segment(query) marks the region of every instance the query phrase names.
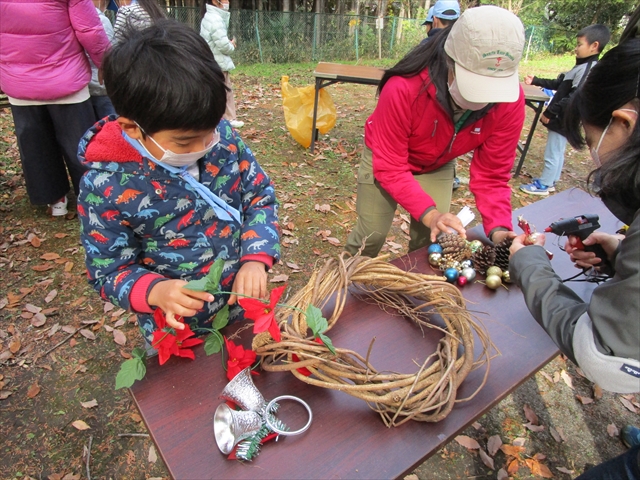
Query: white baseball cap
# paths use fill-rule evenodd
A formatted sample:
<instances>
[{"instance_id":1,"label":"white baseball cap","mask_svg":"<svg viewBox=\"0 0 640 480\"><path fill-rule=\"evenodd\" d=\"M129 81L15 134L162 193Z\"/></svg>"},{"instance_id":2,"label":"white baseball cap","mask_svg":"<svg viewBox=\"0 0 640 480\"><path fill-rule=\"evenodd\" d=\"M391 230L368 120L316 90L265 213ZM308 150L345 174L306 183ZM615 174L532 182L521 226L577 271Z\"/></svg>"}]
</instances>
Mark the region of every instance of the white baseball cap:
<instances>
[{"instance_id":1,"label":"white baseball cap","mask_svg":"<svg viewBox=\"0 0 640 480\"><path fill-rule=\"evenodd\" d=\"M525 39L523 24L515 14L496 6L481 6L467 9L454 24L445 43L445 51L454 60L456 81L461 94L467 101L479 103L515 102L519 96L518 65L522 55Z\"/></svg>"}]
</instances>

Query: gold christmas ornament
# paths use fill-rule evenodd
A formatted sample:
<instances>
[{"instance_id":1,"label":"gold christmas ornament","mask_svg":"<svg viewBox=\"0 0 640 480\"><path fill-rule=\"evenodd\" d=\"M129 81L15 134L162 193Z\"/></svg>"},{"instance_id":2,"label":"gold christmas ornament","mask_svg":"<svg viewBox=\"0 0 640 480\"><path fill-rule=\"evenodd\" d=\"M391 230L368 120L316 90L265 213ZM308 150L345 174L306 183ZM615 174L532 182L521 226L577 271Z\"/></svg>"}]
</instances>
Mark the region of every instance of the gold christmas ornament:
<instances>
[{"instance_id":1,"label":"gold christmas ornament","mask_svg":"<svg viewBox=\"0 0 640 480\"><path fill-rule=\"evenodd\" d=\"M486 277L486 286L489 288L494 290L498 288L502 285L502 281L500 276L496 275L490 275Z\"/></svg>"}]
</instances>

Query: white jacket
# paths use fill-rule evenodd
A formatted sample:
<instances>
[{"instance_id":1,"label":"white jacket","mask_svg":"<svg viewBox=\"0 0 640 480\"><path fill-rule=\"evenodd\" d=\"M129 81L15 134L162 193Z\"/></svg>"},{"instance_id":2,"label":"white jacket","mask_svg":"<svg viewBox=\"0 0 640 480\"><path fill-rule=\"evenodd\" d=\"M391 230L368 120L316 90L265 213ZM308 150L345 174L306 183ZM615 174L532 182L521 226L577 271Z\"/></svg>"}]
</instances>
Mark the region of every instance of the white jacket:
<instances>
[{"instance_id":1,"label":"white jacket","mask_svg":"<svg viewBox=\"0 0 640 480\"><path fill-rule=\"evenodd\" d=\"M207 42L213 53L216 61L223 71L227 72L234 69L235 66L229 55L236 49L231 42L227 35L230 13L207 3L205 15L202 20L200 34Z\"/></svg>"}]
</instances>

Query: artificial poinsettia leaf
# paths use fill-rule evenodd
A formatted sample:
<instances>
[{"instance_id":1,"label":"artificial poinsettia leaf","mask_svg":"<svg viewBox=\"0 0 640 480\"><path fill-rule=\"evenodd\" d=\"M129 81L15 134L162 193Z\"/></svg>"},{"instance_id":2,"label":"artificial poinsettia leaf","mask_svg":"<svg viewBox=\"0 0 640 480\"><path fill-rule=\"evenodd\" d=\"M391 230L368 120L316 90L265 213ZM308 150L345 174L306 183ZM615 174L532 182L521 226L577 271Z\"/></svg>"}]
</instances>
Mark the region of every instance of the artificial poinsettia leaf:
<instances>
[{"instance_id":1,"label":"artificial poinsettia leaf","mask_svg":"<svg viewBox=\"0 0 640 480\"><path fill-rule=\"evenodd\" d=\"M217 259L213 264L210 269L206 278L208 283L207 284L206 290L211 293L217 292L219 289L219 285L221 277L223 272L225 261L222 259Z\"/></svg>"},{"instance_id":2,"label":"artificial poinsettia leaf","mask_svg":"<svg viewBox=\"0 0 640 480\"><path fill-rule=\"evenodd\" d=\"M133 385L136 380L141 380L146 375L146 367L144 362L139 358L133 358L123 362L123 363L116 377L116 390L122 388L127 388Z\"/></svg>"},{"instance_id":3,"label":"artificial poinsettia leaf","mask_svg":"<svg viewBox=\"0 0 640 480\"><path fill-rule=\"evenodd\" d=\"M336 355L336 351L332 343L331 339L327 336L323 334L319 334L318 336L328 349L335 355Z\"/></svg>"},{"instance_id":4,"label":"artificial poinsettia leaf","mask_svg":"<svg viewBox=\"0 0 640 480\"><path fill-rule=\"evenodd\" d=\"M207 277L204 277L197 280L192 280L187 283L184 287L185 288L194 291L207 291L207 288L209 281Z\"/></svg>"},{"instance_id":5,"label":"artificial poinsettia leaf","mask_svg":"<svg viewBox=\"0 0 640 480\"><path fill-rule=\"evenodd\" d=\"M139 347L137 347L132 350L131 354L133 358L137 358L143 360L146 358L146 352L143 348Z\"/></svg>"},{"instance_id":6,"label":"artificial poinsettia leaf","mask_svg":"<svg viewBox=\"0 0 640 480\"><path fill-rule=\"evenodd\" d=\"M328 326L328 322L322 315L321 310L317 307L313 305L309 305L305 313L308 327L310 327L315 337L327 330Z\"/></svg>"},{"instance_id":7,"label":"artificial poinsettia leaf","mask_svg":"<svg viewBox=\"0 0 640 480\"><path fill-rule=\"evenodd\" d=\"M221 349L223 341L219 334L213 333L206 338L204 345L205 354L209 355L219 353Z\"/></svg>"},{"instance_id":8,"label":"artificial poinsettia leaf","mask_svg":"<svg viewBox=\"0 0 640 480\"><path fill-rule=\"evenodd\" d=\"M213 325L212 325L214 329L219 330L225 327L228 323L229 311L229 307L227 303L216 315L213 321Z\"/></svg>"}]
</instances>

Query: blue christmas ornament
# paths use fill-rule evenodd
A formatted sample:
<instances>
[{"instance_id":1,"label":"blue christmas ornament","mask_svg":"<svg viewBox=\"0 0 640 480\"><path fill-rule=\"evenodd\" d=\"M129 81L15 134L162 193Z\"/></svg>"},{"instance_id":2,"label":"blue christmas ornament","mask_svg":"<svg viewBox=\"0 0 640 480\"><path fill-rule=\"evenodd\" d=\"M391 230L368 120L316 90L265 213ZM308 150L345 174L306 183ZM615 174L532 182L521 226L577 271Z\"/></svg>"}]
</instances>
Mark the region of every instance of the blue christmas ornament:
<instances>
[{"instance_id":1,"label":"blue christmas ornament","mask_svg":"<svg viewBox=\"0 0 640 480\"><path fill-rule=\"evenodd\" d=\"M446 281L450 283L455 283L459 276L459 273L457 269L453 268L449 268L444 271L444 276L446 277Z\"/></svg>"},{"instance_id":2,"label":"blue christmas ornament","mask_svg":"<svg viewBox=\"0 0 640 480\"><path fill-rule=\"evenodd\" d=\"M443 250L443 249L440 244L434 243L428 247L428 254L437 253L442 254Z\"/></svg>"}]
</instances>

